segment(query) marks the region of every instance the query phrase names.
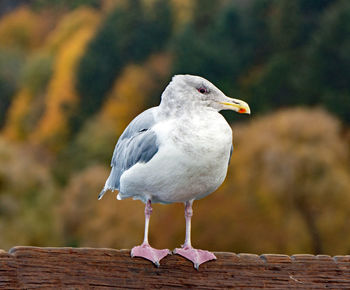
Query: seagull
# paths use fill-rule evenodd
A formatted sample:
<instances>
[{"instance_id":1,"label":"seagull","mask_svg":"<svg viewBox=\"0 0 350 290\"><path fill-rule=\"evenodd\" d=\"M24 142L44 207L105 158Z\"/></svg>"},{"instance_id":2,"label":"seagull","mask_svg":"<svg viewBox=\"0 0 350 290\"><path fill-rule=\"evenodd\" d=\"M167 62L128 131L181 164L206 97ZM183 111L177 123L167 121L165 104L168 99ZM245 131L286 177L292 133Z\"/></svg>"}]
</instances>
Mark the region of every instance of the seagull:
<instances>
[{"instance_id":1,"label":"seagull","mask_svg":"<svg viewBox=\"0 0 350 290\"><path fill-rule=\"evenodd\" d=\"M233 149L231 128L219 111L228 109L241 113L250 114L250 108L246 102L228 97L209 81L199 76L189 75L175 75L162 94L159 106L150 108L138 115L127 127L120 137L115 147L111 163L111 172L98 198L100 200L107 190L118 190L117 200L129 198L140 200L145 203L145 220L144 239L142 245L131 248L131 257L140 257L150 260L158 267L161 259L172 253L168 249L156 249L151 247L148 240L148 233L150 217L152 212L152 203L184 203L186 227L185 241L181 248L176 248L173 253L180 255L192 262L197 270L200 264L216 259L215 255L208 251L193 248L191 242L191 218L193 214L192 206L194 201L203 198L216 190L223 182L226 176Z\"/></svg>"}]
</instances>

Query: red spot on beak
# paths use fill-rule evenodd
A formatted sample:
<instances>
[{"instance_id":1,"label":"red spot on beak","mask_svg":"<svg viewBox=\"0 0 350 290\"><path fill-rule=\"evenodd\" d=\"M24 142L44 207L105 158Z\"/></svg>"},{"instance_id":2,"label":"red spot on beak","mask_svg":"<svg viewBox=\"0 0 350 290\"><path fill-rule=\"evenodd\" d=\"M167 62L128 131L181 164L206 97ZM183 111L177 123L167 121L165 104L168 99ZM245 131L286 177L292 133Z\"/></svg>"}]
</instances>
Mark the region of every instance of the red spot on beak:
<instances>
[{"instance_id":1,"label":"red spot on beak","mask_svg":"<svg viewBox=\"0 0 350 290\"><path fill-rule=\"evenodd\" d=\"M246 111L246 109L242 108L240 108L238 112L241 113L245 113Z\"/></svg>"}]
</instances>

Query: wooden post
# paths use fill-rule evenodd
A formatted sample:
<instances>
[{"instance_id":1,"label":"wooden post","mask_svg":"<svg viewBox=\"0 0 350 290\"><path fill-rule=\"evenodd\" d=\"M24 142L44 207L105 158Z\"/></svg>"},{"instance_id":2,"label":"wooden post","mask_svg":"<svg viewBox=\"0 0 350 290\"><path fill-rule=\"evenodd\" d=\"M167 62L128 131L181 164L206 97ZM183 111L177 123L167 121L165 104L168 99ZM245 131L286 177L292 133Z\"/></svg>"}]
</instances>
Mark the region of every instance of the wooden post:
<instances>
[{"instance_id":1,"label":"wooden post","mask_svg":"<svg viewBox=\"0 0 350 290\"><path fill-rule=\"evenodd\" d=\"M252 254L239 254L219 252L215 253L218 259L201 265L198 271L193 268L192 263L177 255L168 256L161 261L161 265L158 269L151 263L141 258L130 258L130 250L123 250L84 248L54 248L16 247L7 252L0 250L0 289L29 289L33 288L60 289L119 288L142 289L175 288L182 287L186 288L215 289L240 288L274 288L278 289L297 288L309 289L314 288L320 288L341 289L350 288L350 256L340 256L332 257L324 255L315 256L311 255L297 255L291 256L283 255L265 254L260 256Z\"/></svg>"}]
</instances>

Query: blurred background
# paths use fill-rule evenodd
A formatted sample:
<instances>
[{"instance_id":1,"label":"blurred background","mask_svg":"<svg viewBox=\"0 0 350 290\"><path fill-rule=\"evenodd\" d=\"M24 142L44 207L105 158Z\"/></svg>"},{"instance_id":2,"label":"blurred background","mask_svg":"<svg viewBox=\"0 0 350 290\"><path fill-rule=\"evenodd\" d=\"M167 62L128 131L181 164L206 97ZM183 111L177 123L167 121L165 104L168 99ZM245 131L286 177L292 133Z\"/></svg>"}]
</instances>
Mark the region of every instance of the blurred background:
<instances>
[{"instance_id":1,"label":"blurred background","mask_svg":"<svg viewBox=\"0 0 350 290\"><path fill-rule=\"evenodd\" d=\"M116 141L128 123L140 112L159 103L160 95L174 73L187 73L201 75L214 83L229 96L243 99L251 105L252 116L222 112L233 127L235 148L226 181L217 192L194 204L193 243L196 247L218 251L265 253L299 253L350 254L350 1L343 0L192 0L129 0L54 0L1 0L0 5L0 248L8 249L16 245L130 248L143 240L144 206L140 201L116 201L115 194L109 193L100 201L96 199L109 173L109 164ZM154 205L150 229L150 242L154 247L172 249L183 243L185 227L182 204Z\"/></svg>"}]
</instances>

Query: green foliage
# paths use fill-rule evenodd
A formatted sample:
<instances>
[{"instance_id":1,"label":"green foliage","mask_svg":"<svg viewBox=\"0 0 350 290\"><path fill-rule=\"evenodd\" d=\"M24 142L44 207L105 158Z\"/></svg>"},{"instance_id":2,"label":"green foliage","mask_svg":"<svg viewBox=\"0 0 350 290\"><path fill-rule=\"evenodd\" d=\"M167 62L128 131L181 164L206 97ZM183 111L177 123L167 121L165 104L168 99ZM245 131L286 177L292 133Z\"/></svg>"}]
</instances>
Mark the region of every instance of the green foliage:
<instances>
[{"instance_id":1,"label":"green foliage","mask_svg":"<svg viewBox=\"0 0 350 290\"><path fill-rule=\"evenodd\" d=\"M23 58L23 54L15 50L4 49L0 49L0 128L4 125L6 114L11 102L12 97L16 91L19 87L20 72L22 67Z\"/></svg>"},{"instance_id":2,"label":"green foliage","mask_svg":"<svg viewBox=\"0 0 350 290\"><path fill-rule=\"evenodd\" d=\"M233 5L223 8L218 17L213 20L213 24L204 28L198 25L195 18L193 22L187 25L174 43L173 51L175 55L174 70L175 73L188 73L201 75L211 80L224 90L229 91L235 90L234 81L237 81L238 76L247 66L248 60L252 58L253 48L254 42L247 31L239 10ZM196 7L195 11L201 8ZM200 5L201 1L197 3Z\"/></svg>"},{"instance_id":3,"label":"green foliage","mask_svg":"<svg viewBox=\"0 0 350 290\"><path fill-rule=\"evenodd\" d=\"M140 0L135 0L131 1L127 1L125 7L118 6L109 14L89 45L80 63L77 73L77 89L82 99L79 118L72 122L78 127L85 118L99 109L106 94L111 87L116 76L128 62L139 62L144 60L151 53L159 50L163 48L171 32L171 24L170 9L167 1L156 1L151 12L143 9Z\"/></svg>"},{"instance_id":4,"label":"green foliage","mask_svg":"<svg viewBox=\"0 0 350 290\"><path fill-rule=\"evenodd\" d=\"M348 1L299 1L252 1L244 5L238 5L235 1L217 10L216 17L208 16L210 25L205 26L198 25L207 14L200 12L198 17L194 14L193 21L187 24L173 42L174 62L174 72L198 74L208 78L230 95L240 94L245 96L256 113L296 104L322 104L341 117L344 121L349 122L349 82L350 70L348 37L350 22ZM203 8L198 1L195 12ZM339 107L339 102L345 103Z\"/></svg>"},{"instance_id":5,"label":"green foliage","mask_svg":"<svg viewBox=\"0 0 350 290\"><path fill-rule=\"evenodd\" d=\"M100 8L101 4L101 1L97 0L73 0L75 1L68 0L53 0L49 1L43 0L33 0L35 1L31 1L31 5L33 8L38 10L43 9L50 7L51 8L55 7L57 10L57 8L66 9L75 9L79 7L80 6L90 6L96 8Z\"/></svg>"},{"instance_id":6,"label":"green foliage","mask_svg":"<svg viewBox=\"0 0 350 290\"><path fill-rule=\"evenodd\" d=\"M290 105L295 105L303 102L298 98L298 94L294 86L294 83L296 76L292 74L295 69L295 64L289 60L293 57L288 54L277 54L270 59L268 63L264 66L251 84L247 93L249 96L248 101L252 108L256 108L261 112L268 112L273 108L277 108Z\"/></svg>"},{"instance_id":7,"label":"green foliage","mask_svg":"<svg viewBox=\"0 0 350 290\"><path fill-rule=\"evenodd\" d=\"M27 136L33 132L38 125L39 120L43 115L45 108L45 95L49 81L50 81L52 74L53 57L48 54L43 53L39 54L35 54L24 64L21 75L20 86L25 89L24 96L17 95L17 105L20 101L18 98L26 96L30 98L26 104L21 105L26 107L26 113L21 116L20 126L16 129L20 131L22 136ZM19 112L18 106L16 111ZM9 125L9 121L7 125Z\"/></svg>"},{"instance_id":8,"label":"green foliage","mask_svg":"<svg viewBox=\"0 0 350 290\"><path fill-rule=\"evenodd\" d=\"M38 94L44 92L51 77L52 73L52 69L53 59L51 55L45 54L39 54L32 56L25 65L22 72L22 86L27 88L34 94Z\"/></svg>"},{"instance_id":9,"label":"green foliage","mask_svg":"<svg viewBox=\"0 0 350 290\"><path fill-rule=\"evenodd\" d=\"M350 39L344 35L350 35L350 3L347 1L340 1L332 6L322 17L320 21L320 28L314 35L309 47L309 51L310 67L307 71L308 81L304 86L308 89L308 93L316 98L328 108L348 123L350 123L350 101L350 89L349 85L350 81Z\"/></svg>"}]
</instances>

